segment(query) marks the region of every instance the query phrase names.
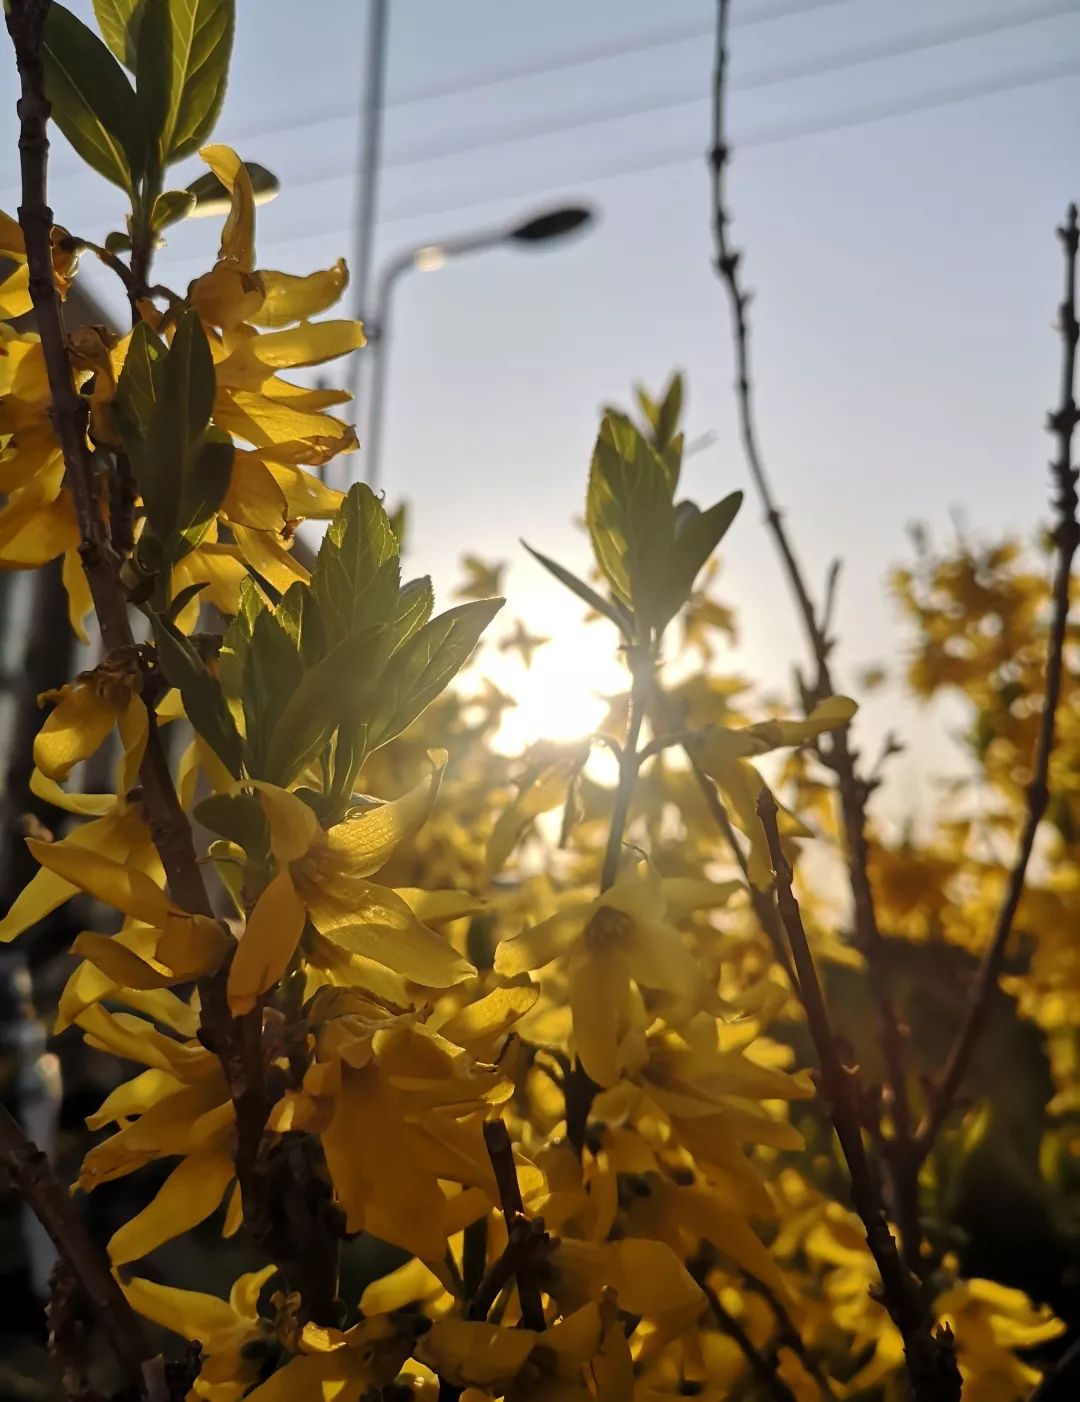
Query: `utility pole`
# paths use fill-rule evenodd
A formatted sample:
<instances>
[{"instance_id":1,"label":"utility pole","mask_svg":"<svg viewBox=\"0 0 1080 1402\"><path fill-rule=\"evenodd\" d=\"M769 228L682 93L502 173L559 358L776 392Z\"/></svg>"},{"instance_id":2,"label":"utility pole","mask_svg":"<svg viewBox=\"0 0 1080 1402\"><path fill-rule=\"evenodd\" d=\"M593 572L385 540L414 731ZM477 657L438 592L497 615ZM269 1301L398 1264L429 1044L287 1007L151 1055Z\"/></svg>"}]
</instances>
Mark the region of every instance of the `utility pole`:
<instances>
[{"instance_id":1,"label":"utility pole","mask_svg":"<svg viewBox=\"0 0 1080 1402\"><path fill-rule=\"evenodd\" d=\"M360 320L368 319L370 314L368 303L378 195L378 184L383 120L389 0L369 0L363 87L361 98L355 239L351 270L354 314ZM363 385L365 362L360 352L354 352L349 386L354 396L354 404L360 401Z\"/></svg>"}]
</instances>

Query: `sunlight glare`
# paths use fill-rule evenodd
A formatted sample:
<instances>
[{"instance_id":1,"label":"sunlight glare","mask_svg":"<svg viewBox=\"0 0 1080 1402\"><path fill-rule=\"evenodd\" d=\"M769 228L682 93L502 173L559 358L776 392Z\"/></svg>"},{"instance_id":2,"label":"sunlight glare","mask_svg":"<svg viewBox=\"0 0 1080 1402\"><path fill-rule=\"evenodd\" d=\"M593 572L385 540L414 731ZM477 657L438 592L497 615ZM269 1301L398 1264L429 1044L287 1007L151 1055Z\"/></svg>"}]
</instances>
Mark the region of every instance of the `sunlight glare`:
<instances>
[{"instance_id":1,"label":"sunlight glare","mask_svg":"<svg viewBox=\"0 0 1080 1402\"><path fill-rule=\"evenodd\" d=\"M556 635L535 653L531 668L526 668L517 656L491 655L484 669L495 683L515 697L517 704L506 711L495 741L499 749L515 755L540 740L570 741L586 737L598 728L609 710L604 698L626 688L625 671L617 659L602 646L595 628L579 629ZM556 632L548 626L540 631Z\"/></svg>"}]
</instances>

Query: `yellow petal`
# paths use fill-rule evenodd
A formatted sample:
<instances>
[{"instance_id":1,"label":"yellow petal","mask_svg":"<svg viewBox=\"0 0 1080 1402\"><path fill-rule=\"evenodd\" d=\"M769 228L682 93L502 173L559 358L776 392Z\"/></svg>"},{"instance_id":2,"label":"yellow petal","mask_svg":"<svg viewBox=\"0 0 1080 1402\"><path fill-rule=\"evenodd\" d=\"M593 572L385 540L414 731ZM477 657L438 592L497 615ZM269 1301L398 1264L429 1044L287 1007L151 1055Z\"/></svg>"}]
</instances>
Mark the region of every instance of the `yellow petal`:
<instances>
[{"instance_id":1,"label":"yellow petal","mask_svg":"<svg viewBox=\"0 0 1080 1402\"><path fill-rule=\"evenodd\" d=\"M672 1248L662 1241L628 1238L614 1243L597 1243L562 1239L554 1255L555 1267L570 1293L575 1291L597 1300L605 1287L617 1291L619 1309L654 1320L667 1313L691 1309L699 1312L705 1305L704 1296Z\"/></svg>"},{"instance_id":2,"label":"yellow petal","mask_svg":"<svg viewBox=\"0 0 1080 1402\"><path fill-rule=\"evenodd\" d=\"M48 778L64 780L76 764L94 754L111 732L117 720L118 708L102 698L92 684L78 683L62 688L60 699L44 722L35 739L33 752L35 764Z\"/></svg>"},{"instance_id":3,"label":"yellow petal","mask_svg":"<svg viewBox=\"0 0 1080 1402\"><path fill-rule=\"evenodd\" d=\"M116 983L143 990L161 988L177 981L177 977L166 970L156 968L114 937L86 930L77 937L72 946L72 952L87 959Z\"/></svg>"},{"instance_id":4,"label":"yellow petal","mask_svg":"<svg viewBox=\"0 0 1080 1402\"><path fill-rule=\"evenodd\" d=\"M455 1319L436 1320L417 1346L417 1356L439 1374L458 1386L470 1384L493 1387L500 1391L518 1375L538 1341L538 1336L529 1330L504 1328L493 1324Z\"/></svg>"},{"instance_id":5,"label":"yellow petal","mask_svg":"<svg viewBox=\"0 0 1080 1402\"><path fill-rule=\"evenodd\" d=\"M229 1303L217 1297L199 1292L165 1285L136 1277L120 1283L129 1302L138 1313L164 1328L188 1340L201 1343L208 1352L213 1351L217 1338L231 1336L237 1326L237 1314Z\"/></svg>"},{"instance_id":6,"label":"yellow petal","mask_svg":"<svg viewBox=\"0 0 1080 1402\"><path fill-rule=\"evenodd\" d=\"M516 936L500 942L495 951L494 968L497 973L511 976L527 971L541 969L570 948L583 929L592 909L590 905L576 904L537 924L528 927Z\"/></svg>"},{"instance_id":7,"label":"yellow petal","mask_svg":"<svg viewBox=\"0 0 1080 1402\"><path fill-rule=\"evenodd\" d=\"M443 890L429 891L414 887L394 887L395 891L421 921L428 924L436 925L479 914L487 908L487 902L483 899L458 890Z\"/></svg>"},{"instance_id":8,"label":"yellow petal","mask_svg":"<svg viewBox=\"0 0 1080 1402\"><path fill-rule=\"evenodd\" d=\"M364 1290L359 1303L361 1314L370 1317L403 1308L417 1301L424 1301L439 1297L445 1292L442 1282L424 1262L415 1257L403 1265L371 1283Z\"/></svg>"},{"instance_id":9,"label":"yellow petal","mask_svg":"<svg viewBox=\"0 0 1080 1402\"><path fill-rule=\"evenodd\" d=\"M325 485L320 478L298 466L289 465L265 453L266 465L286 497L288 517L293 518L309 518L322 519L332 517L340 508L343 498L341 493ZM304 461L310 460L305 454Z\"/></svg>"},{"instance_id":10,"label":"yellow petal","mask_svg":"<svg viewBox=\"0 0 1080 1402\"><path fill-rule=\"evenodd\" d=\"M19 894L8 912L0 921L0 941L8 941L42 919L78 892L78 885L43 867ZM111 815L85 824L59 843L51 844L54 852L59 849L79 848L86 854L119 853L124 848L116 820Z\"/></svg>"},{"instance_id":11,"label":"yellow petal","mask_svg":"<svg viewBox=\"0 0 1080 1402\"><path fill-rule=\"evenodd\" d=\"M118 1266L139 1259L205 1220L220 1204L226 1188L235 1174L231 1157L224 1147L188 1156L170 1174L151 1203L117 1231L108 1244L109 1257Z\"/></svg>"},{"instance_id":12,"label":"yellow petal","mask_svg":"<svg viewBox=\"0 0 1080 1402\"><path fill-rule=\"evenodd\" d=\"M305 855L321 832L319 824L313 811L303 800L287 790L263 781L252 781L250 786L256 790L270 829L272 853L279 864L289 863Z\"/></svg>"},{"instance_id":13,"label":"yellow petal","mask_svg":"<svg viewBox=\"0 0 1080 1402\"><path fill-rule=\"evenodd\" d=\"M255 457L237 455L234 461L229 487L220 507L221 514L228 520L257 530L282 531L287 518L287 503L283 492L266 466Z\"/></svg>"},{"instance_id":14,"label":"yellow petal","mask_svg":"<svg viewBox=\"0 0 1080 1402\"><path fill-rule=\"evenodd\" d=\"M160 1031L145 1019L122 1013L112 1013L96 1004L86 1009L78 1018L78 1024L83 1030L89 1044L119 1057L163 1070L186 1080L214 1066L216 1057L199 1045L181 1042Z\"/></svg>"},{"instance_id":15,"label":"yellow petal","mask_svg":"<svg viewBox=\"0 0 1080 1402\"><path fill-rule=\"evenodd\" d=\"M444 938L421 923L391 889L358 879L352 883L351 911L327 902L317 889L305 889L312 922L324 936L339 947L373 960L417 983L434 988L449 987L475 975L475 967L456 952Z\"/></svg>"},{"instance_id":16,"label":"yellow petal","mask_svg":"<svg viewBox=\"0 0 1080 1402\"><path fill-rule=\"evenodd\" d=\"M400 798L360 812L331 827L325 835L325 847L331 859L352 874L363 877L373 874L383 866L399 844L417 832L426 820L433 806L447 758L446 750L433 754L432 774Z\"/></svg>"},{"instance_id":17,"label":"yellow petal","mask_svg":"<svg viewBox=\"0 0 1080 1402\"><path fill-rule=\"evenodd\" d=\"M16 219L0 210L0 253L25 264L26 258L25 242L21 226Z\"/></svg>"},{"instance_id":18,"label":"yellow petal","mask_svg":"<svg viewBox=\"0 0 1080 1402\"><path fill-rule=\"evenodd\" d=\"M182 911L170 911L166 919L163 933L156 943L155 958L172 972L173 980L193 980L214 972L220 967L232 942L231 938L217 921L205 916L194 916Z\"/></svg>"},{"instance_id":19,"label":"yellow petal","mask_svg":"<svg viewBox=\"0 0 1080 1402\"><path fill-rule=\"evenodd\" d=\"M467 1005L451 1016L438 1028L440 1035L460 1046L466 1047L481 1060L489 1059L481 1051L488 1051L492 1043L504 1036L517 1021L536 1004L540 991L539 985L530 983L516 986L496 988L480 999Z\"/></svg>"},{"instance_id":20,"label":"yellow petal","mask_svg":"<svg viewBox=\"0 0 1080 1402\"><path fill-rule=\"evenodd\" d=\"M77 547L79 543L79 533L70 496L65 492L58 497L49 497L36 482L12 494L0 512L0 568L36 568Z\"/></svg>"},{"instance_id":21,"label":"yellow petal","mask_svg":"<svg viewBox=\"0 0 1080 1402\"><path fill-rule=\"evenodd\" d=\"M263 327L280 327L301 319L316 315L336 302L348 284L348 271L344 259L339 259L332 268L315 272L305 276L296 276L265 269L261 270L265 291L265 301L257 314L250 319L256 324Z\"/></svg>"},{"instance_id":22,"label":"yellow petal","mask_svg":"<svg viewBox=\"0 0 1080 1402\"><path fill-rule=\"evenodd\" d=\"M279 593L284 594L297 579L304 583L309 582L309 572L293 554L282 546L276 534L268 531L257 531L233 522L232 531L243 558Z\"/></svg>"},{"instance_id":23,"label":"yellow petal","mask_svg":"<svg viewBox=\"0 0 1080 1402\"><path fill-rule=\"evenodd\" d=\"M89 894L129 916L150 925L162 925L170 908L164 892L142 872L125 866L98 853L63 842L49 843L29 838L27 844L39 864Z\"/></svg>"},{"instance_id":24,"label":"yellow petal","mask_svg":"<svg viewBox=\"0 0 1080 1402\"><path fill-rule=\"evenodd\" d=\"M305 905L295 888L289 870L284 870L274 877L261 894L248 919L228 975L228 1002L235 1016L251 1011L259 996L271 988L283 975L302 935L307 916Z\"/></svg>"},{"instance_id":25,"label":"yellow petal","mask_svg":"<svg viewBox=\"0 0 1080 1402\"><path fill-rule=\"evenodd\" d=\"M62 581L68 597L69 611L69 620L74 634L83 644L88 644L90 640L84 622L93 609L93 601L86 575L77 551L72 549L65 552L62 567Z\"/></svg>"},{"instance_id":26,"label":"yellow petal","mask_svg":"<svg viewBox=\"0 0 1080 1402\"><path fill-rule=\"evenodd\" d=\"M238 1316L254 1321L257 1317L258 1298L264 1285L277 1271L277 1264L271 1263L260 1270L243 1274L237 1278L230 1291L229 1303Z\"/></svg>"},{"instance_id":27,"label":"yellow petal","mask_svg":"<svg viewBox=\"0 0 1080 1402\"><path fill-rule=\"evenodd\" d=\"M29 271L27 263L21 263L0 284L0 318L10 320L23 315L31 309L32 305L29 289Z\"/></svg>"},{"instance_id":28,"label":"yellow petal","mask_svg":"<svg viewBox=\"0 0 1080 1402\"><path fill-rule=\"evenodd\" d=\"M225 145L213 144L200 148L199 155L231 194L231 208L222 232L219 258L233 260L243 269L249 271L255 268L254 231L254 195L249 174L235 150Z\"/></svg>"},{"instance_id":29,"label":"yellow petal","mask_svg":"<svg viewBox=\"0 0 1080 1402\"><path fill-rule=\"evenodd\" d=\"M573 961L569 974L569 1000L573 1018L574 1042L577 1053L586 1071L599 1085L607 1087L615 1084L618 1078L617 1054L619 1025L629 988L629 976L623 962L609 950L601 949Z\"/></svg>"},{"instance_id":30,"label":"yellow petal","mask_svg":"<svg viewBox=\"0 0 1080 1402\"><path fill-rule=\"evenodd\" d=\"M140 697L135 696L118 715L118 727L123 749L123 758L120 768L119 792L128 793L136 786L149 731L149 720L146 706Z\"/></svg>"},{"instance_id":31,"label":"yellow petal","mask_svg":"<svg viewBox=\"0 0 1080 1402\"><path fill-rule=\"evenodd\" d=\"M403 1118L394 1097L381 1085L378 1069L372 1065L361 1070L343 1066L341 1089L335 1103L333 1119L321 1137L328 1165L339 1198L346 1212L348 1232L364 1229L427 1260L440 1261L446 1249L446 1233L441 1219L445 1200L436 1180L419 1161L415 1137ZM378 1135L357 1134L357 1125L379 1125Z\"/></svg>"}]
</instances>

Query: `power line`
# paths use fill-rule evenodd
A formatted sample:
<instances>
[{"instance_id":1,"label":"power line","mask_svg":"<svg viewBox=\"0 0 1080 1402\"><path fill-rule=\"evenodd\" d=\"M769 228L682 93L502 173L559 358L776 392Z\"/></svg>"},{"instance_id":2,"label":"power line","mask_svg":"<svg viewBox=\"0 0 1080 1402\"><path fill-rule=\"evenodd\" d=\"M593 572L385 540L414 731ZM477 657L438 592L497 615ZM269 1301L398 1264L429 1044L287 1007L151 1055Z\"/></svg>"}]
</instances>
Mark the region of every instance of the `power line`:
<instances>
[{"instance_id":1,"label":"power line","mask_svg":"<svg viewBox=\"0 0 1080 1402\"><path fill-rule=\"evenodd\" d=\"M821 62L787 65L731 83L731 91L751 91L921 52L1027 26L1034 23L1071 14L1080 16L1076 0L1051 0L1033 15L1031 6L992 19L989 23L956 25L949 29L915 35L898 43L879 43L852 49ZM583 118L558 118L543 124L502 130L498 136L485 135L468 141L427 147L413 154L383 162L383 170L400 169L487 149L492 149L643 116L684 109L710 100L705 96L690 98L663 99L648 103L635 102L611 111Z\"/></svg>"},{"instance_id":2,"label":"power line","mask_svg":"<svg viewBox=\"0 0 1080 1402\"><path fill-rule=\"evenodd\" d=\"M579 49L563 58L499 69L472 78L466 82L451 82L413 90L388 100L388 107L426 102L484 87L495 86L579 67L713 37L715 28L698 25L613 45L608 44L590 49ZM740 15L732 20L732 29L757 27L781 19L791 18L848 3L853 0L800 0L796 3L776 4L763 11Z\"/></svg>"},{"instance_id":3,"label":"power line","mask_svg":"<svg viewBox=\"0 0 1080 1402\"><path fill-rule=\"evenodd\" d=\"M776 67L733 82L732 91L751 91L844 70L1020 28L1070 15L1080 15L1076 0L1049 0L1040 6L1026 4L1019 9L916 34L898 41L887 40L852 48L833 57ZM645 52L695 39L711 38L712 30L694 29L659 38L595 50L567 60L505 71L503 76L486 75L469 82L419 91L386 101L387 108L419 103L440 97ZM532 129L524 126L494 142L486 136L385 161L383 169L402 168L438 158L480 150L489 145L500 145L637 115L650 115L688 105L687 99L670 99L573 120L562 120ZM257 131L260 136L290 133L352 117L352 109L338 108L289 124ZM819 0L815 3L772 12L767 16L747 16L742 23L747 26L853 0Z\"/></svg>"},{"instance_id":4,"label":"power line","mask_svg":"<svg viewBox=\"0 0 1080 1402\"><path fill-rule=\"evenodd\" d=\"M896 41L883 41L855 47L821 60L777 66L732 82L732 91L753 91L863 66L997 34L1080 13L1076 0L1048 0L1038 8L1028 4L1017 10L915 34ZM707 96L662 99L625 105L615 110L515 128L493 137L486 135L421 150L382 162L383 170L394 170L608 124L687 108L707 102ZM710 31L693 30L600 50L554 64L539 65L498 76L489 75L464 84L388 101L385 106L424 101L445 92L456 92L512 80L514 76L545 73L709 36ZM811 0L807 3L772 8L767 14L746 16L741 23L747 27L853 0ZM262 129L261 135L300 131L354 115L343 109L278 128ZM339 178L337 171L332 175L308 177L289 186L293 190Z\"/></svg>"},{"instance_id":5,"label":"power line","mask_svg":"<svg viewBox=\"0 0 1080 1402\"><path fill-rule=\"evenodd\" d=\"M418 104L487 87L497 86L536 76L551 74L711 37L715 30L698 26L669 31L615 45L576 50L573 54L540 63L487 71L466 80L420 88L386 99L384 106L390 108ZM731 22L732 29L750 28L853 2L848 0L787 0L762 12L746 14ZM279 135L355 118L355 106L348 106L329 110L320 115L269 127L261 126L231 133L231 144L256 134L261 137ZM85 173L85 166L71 164L54 168L52 174L62 176ZM5 185L5 190L18 188Z\"/></svg>"},{"instance_id":6,"label":"power line","mask_svg":"<svg viewBox=\"0 0 1080 1402\"><path fill-rule=\"evenodd\" d=\"M856 128L895 118L954 106L993 95L1025 89L1080 74L1080 55L1050 64L1002 75L935 94L926 94L916 102L893 100L814 119L787 122L762 129L732 143L736 153ZM508 199L528 199L561 186L588 187L602 181L649 173L704 161L703 151L683 151L659 155L652 159L608 165L585 174L501 189L454 205L432 202L397 209L380 219L380 226L426 216L439 217L466 212ZM311 240L311 233L262 241L276 249Z\"/></svg>"},{"instance_id":7,"label":"power line","mask_svg":"<svg viewBox=\"0 0 1080 1402\"><path fill-rule=\"evenodd\" d=\"M1080 74L1079 56L1041 67L1001 76L998 80L973 83L911 103L896 101L870 105L845 113L778 124L733 143L735 152L781 144L809 137L851 129L906 115L953 106L1002 92L1013 91ZM644 164L611 167L590 176L575 178L572 183L583 184L704 160L702 151L662 159ZM453 207L416 207L389 213L382 222L390 223L434 213L450 214L512 196L526 197L533 191L524 188L514 191L506 191Z\"/></svg>"}]
</instances>

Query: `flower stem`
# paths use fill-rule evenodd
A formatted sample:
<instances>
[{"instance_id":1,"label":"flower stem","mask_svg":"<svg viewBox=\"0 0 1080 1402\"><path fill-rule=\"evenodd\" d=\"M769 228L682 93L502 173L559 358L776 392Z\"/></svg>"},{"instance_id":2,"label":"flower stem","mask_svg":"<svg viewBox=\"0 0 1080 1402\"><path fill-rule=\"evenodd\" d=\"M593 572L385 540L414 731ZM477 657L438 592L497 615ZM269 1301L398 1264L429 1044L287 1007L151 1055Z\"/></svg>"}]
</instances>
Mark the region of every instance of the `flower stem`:
<instances>
[{"instance_id":1,"label":"flower stem","mask_svg":"<svg viewBox=\"0 0 1080 1402\"><path fill-rule=\"evenodd\" d=\"M611 823L600 878L601 893L607 891L615 882L634 788L641 762L638 748L642 725L651 701L656 660L655 648L651 646L630 651L630 664L632 676L626 736L619 758L619 775ZM579 1159L583 1153L589 1112L600 1087L586 1072L579 1059L575 1058L574 1065L565 1082L565 1100L567 1139Z\"/></svg>"}]
</instances>

